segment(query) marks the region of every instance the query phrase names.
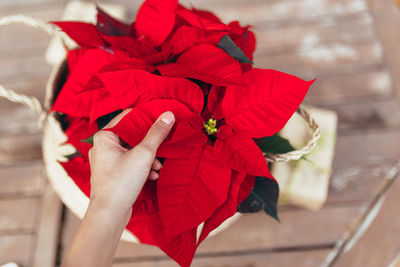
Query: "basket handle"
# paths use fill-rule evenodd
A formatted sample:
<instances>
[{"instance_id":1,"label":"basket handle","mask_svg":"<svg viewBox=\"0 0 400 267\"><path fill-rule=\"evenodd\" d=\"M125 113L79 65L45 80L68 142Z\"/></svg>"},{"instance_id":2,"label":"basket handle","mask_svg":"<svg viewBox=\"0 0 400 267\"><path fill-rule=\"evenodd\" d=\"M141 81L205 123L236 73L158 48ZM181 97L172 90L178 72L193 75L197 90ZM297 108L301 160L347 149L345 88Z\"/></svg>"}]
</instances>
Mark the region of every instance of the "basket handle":
<instances>
[{"instance_id":1,"label":"basket handle","mask_svg":"<svg viewBox=\"0 0 400 267\"><path fill-rule=\"evenodd\" d=\"M316 145L321 136L320 130L318 125L315 121L311 116L307 110L301 106L297 109L297 113L305 120L308 125L312 130L312 136L311 138L304 147L298 150L291 151L283 154L270 154L264 153L265 158L269 162L287 162L293 160L298 160L305 155L311 152Z\"/></svg>"},{"instance_id":2,"label":"basket handle","mask_svg":"<svg viewBox=\"0 0 400 267\"><path fill-rule=\"evenodd\" d=\"M66 47L65 39L64 35L53 25L37 19L23 15L12 15L0 18L0 26L3 26L15 23L21 23L43 31L50 35L52 37L59 41ZM0 84L0 96L5 98L11 101L16 103L20 103L34 110L39 114L38 126L41 130L45 120L47 116L47 112L43 108L40 102L37 98L18 93L10 89L6 88Z\"/></svg>"}]
</instances>

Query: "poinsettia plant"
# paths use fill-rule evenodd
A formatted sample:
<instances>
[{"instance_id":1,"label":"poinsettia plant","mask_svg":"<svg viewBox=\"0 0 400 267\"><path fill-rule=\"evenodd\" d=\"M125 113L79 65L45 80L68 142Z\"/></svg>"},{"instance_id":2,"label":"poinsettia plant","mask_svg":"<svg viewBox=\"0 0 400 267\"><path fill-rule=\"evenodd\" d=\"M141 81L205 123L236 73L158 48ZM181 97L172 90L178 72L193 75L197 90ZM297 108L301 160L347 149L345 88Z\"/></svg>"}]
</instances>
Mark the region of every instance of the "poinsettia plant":
<instances>
[{"instance_id":1,"label":"poinsettia plant","mask_svg":"<svg viewBox=\"0 0 400 267\"><path fill-rule=\"evenodd\" d=\"M189 266L197 248L210 232L237 212L253 212L262 210L277 219L276 205L279 192L278 186L269 169L263 153L283 153L293 148L276 134L286 123L302 102L313 81L307 81L278 71L255 68L252 62L255 45L255 36L248 26L242 27L237 20L226 25L212 13L182 6L175 0L146 0L139 9L135 23L127 24L116 20L98 7L97 25L80 22L54 22L78 44L79 48L67 51L68 76L51 109L58 113L68 139L77 151L61 164L72 179L86 195L90 197L90 168L88 157L92 136L123 110L133 108L115 127L108 129L116 134L130 147L136 146L143 138L157 117L165 111L172 111L177 119L173 129L156 154L163 164L157 181L147 181L138 199L133 206L131 219L127 227L142 243L156 245L182 266ZM204 222L200 236L196 237L198 226Z\"/></svg>"}]
</instances>

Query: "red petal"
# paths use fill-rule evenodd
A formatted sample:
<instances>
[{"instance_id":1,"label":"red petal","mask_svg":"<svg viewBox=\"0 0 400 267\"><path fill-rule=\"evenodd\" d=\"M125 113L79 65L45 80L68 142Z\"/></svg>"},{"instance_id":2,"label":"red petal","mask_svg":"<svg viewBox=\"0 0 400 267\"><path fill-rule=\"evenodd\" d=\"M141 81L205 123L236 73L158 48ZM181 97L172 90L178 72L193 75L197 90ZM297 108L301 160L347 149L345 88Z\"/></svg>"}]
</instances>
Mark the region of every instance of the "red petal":
<instances>
[{"instance_id":1,"label":"red petal","mask_svg":"<svg viewBox=\"0 0 400 267\"><path fill-rule=\"evenodd\" d=\"M135 147L143 139L150 128L159 116L166 111L171 111L174 113L177 125L182 121L188 121L195 115L183 104L175 100L157 99L138 105L123 118L117 125L110 129L106 129L113 132L119 136L128 144L132 147Z\"/></svg>"},{"instance_id":2,"label":"red petal","mask_svg":"<svg viewBox=\"0 0 400 267\"><path fill-rule=\"evenodd\" d=\"M156 69L155 68L154 66L149 64L145 61L137 58L133 58L128 57L120 59L119 60L110 64L106 65L105 66L101 68L100 73L112 72L126 70L134 70L132 69L139 70L144 70L148 72L152 72Z\"/></svg>"},{"instance_id":3,"label":"red petal","mask_svg":"<svg viewBox=\"0 0 400 267\"><path fill-rule=\"evenodd\" d=\"M244 180L246 176L246 172L232 172L232 176L228 196L225 202L214 212L212 216L205 221L199 240L197 246L208 236L210 232L217 228L219 225L232 216L236 213L238 204L238 195L240 186Z\"/></svg>"},{"instance_id":4,"label":"red petal","mask_svg":"<svg viewBox=\"0 0 400 267\"><path fill-rule=\"evenodd\" d=\"M76 65L84 54L89 50L85 49L81 49L77 48L79 49L68 50L67 59L67 63L69 72L71 73L74 69Z\"/></svg>"},{"instance_id":5,"label":"red petal","mask_svg":"<svg viewBox=\"0 0 400 267\"><path fill-rule=\"evenodd\" d=\"M190 230L178 236L172 240L168 240L160 219L156 198L156 182L148 181L143 188L141 193L138 198L133 207L131 219L126 228L131 231L143 243L158 246L169 256L176 261L182 266L189 266L193 258L196 247L196 229Z\"/></svg>"},{"instance_id":6,"label":"red petal","mask_svg":"<svg viewBox=\"0 0 400 267\"><path fill-rule=\"evenodd\" d=\"M111 36L101 35L102 38L111 46L113 50L119 49L120 50L127 51L130 55L135 57L142 58L145 56L150 55L157 53L158 52L151 47L147 45L145 45L141 42L129 36Z\"/></svg>"},{"instance_id":7,"label":"red petal","mask_svg":"<svg viewBox=\"0 0 400 267\"><path fill-rule=\"evenodd\" d=\"M97 77L101 80L105 87L119 104L121 109L132 107L144 101L148 101L155 98L171 99L175 99L185 104L193 111L197 113L200 113L203 107L203 94L200 88L194 83L188 80L176 78L163 77L140 70L126 70L116 72L99 74Z\"/></svg>"},{"instance_id":8,"label":"red petal","mask_svg":"<svg viewBox=\"0 0 400 267\"><path fill-rule=\"evenodd\" d=\"M253 139L238 132L234 132L226 126L222 126L217 134L217 139L214 144L214 152L216 157L225 162L233 169L237 171L244 171L249 174L257 176L270 177L270 174L267 163L262 152L253 140Z\"/></svg>"},{"instance_id":9,"label":"red petal","mask_svg":"<svg viewBox=\"0 0 400 267\"><path fill-rule=\"evenodd\" d=\"M109 93L106 89L100 87L94 101L93 102L90 115L90 124L92 124L100 117L115 111L121 109L119 103L115 101L115 99L111 97Z\"/></svg>"},{"instance_id":10,"label":"red petal","mask_svg":"<svg viewBox=\"0 0 400 267\"><path fill-rule=\"evenodd\" d=\"M250 26L242 27L241 27L238 21L234 21L229 24L230 29L231 27L231 32L230 36L232 39L236 44L244 53L250 60L253 60L253 54L255 50L256 46L256 39L255 34L251 31L248 30Z\"/></svg>"},{"instance_id":11,"label":"red petal","mask_svg":"<svg viewBox=\"0 0 400 267\"><path fill-rule=\"evenodd\" d=\"M111 16L97 6L97 28L98 32L100 32L106 35L113 36L126 36L130 34L130 25L128 24L123 23L116 19Z\"/></svg>"},{"instance_id":12,"label":"red petal","mask_svg":"<svg viewBox=\"0 0 400 267\"><path fill-rule=\"evenodd\" d=\"M171 134L169 139L164 142L157 150L157 156L164 158L178 158L184 155L189 152L193 149L200 149L199 146L203 146L207 143L208 139L206 135L202 130L202 125L204 121L199 117L198 118L194 117L193 122L198 119L197 123L197 127L194 127L191 122L185 121L180 122L173 130Z\"/></svg>"},{"instance_id":13,"label":"red petal","mask_svg":"<svg viewBox=\"0 0 400 267\"><path fill-rule=\"evenodd\" d=\"M96 27L92 24L81 22L50 22L56 25L60 28L81 47L106 47L106 43L102 39L98 33Z\"/></svg>"},{"instance_id":14,"label":"red petal","mask_svg":"<svg viewBox=\"0 0 400 267\"><path fill-rule=\"evenodd\" d=\"M218 120L222 119L223 116L221 108L222 101L226 90L226 87L217 86L213 86L211 89L208 97L207 108L210 114L209 116L210 118L212 114L212 117Z\"/></svg>"},{"instance_id":15,"label":"red petal","mask_svg":"<svg viewBox=\"0 0 400 267\"><path fill-rule=\"evenodd\" d=\"M196 14L202 18L214 23L215 24L223 24L223 22L213 13L206 10L200 10L192 7L192 12Z\"/></svg>"},{"instance_id":16,"label":"red petal","mask_svg":"<svg viewBox=\"0 0 400 267\"><path fill-rule=\"evenodd\" d=\"M95 90L79 94L85 87L89 81L102 67L118 60L118 57L100 49L90 49L85 53L83 54L81 58L77 61L73 70L69 75L67 80L59 94L52 108L52 110L78 117L82 116L89 117L91 108L94 101L98 94Z\"/></svg>"},{"instance_id":17,"label":"red petal","mask_svg":"<svg viewBox=\"0 0 400 267\"><path fill-rule=\"evenodd\" d=\"M135 24L135 28L139 38L143 36L145 38L151 42L153 46L157 46L161 45L168 36L172 30L174 26L175 20L175 10L177 6L177 0L146 0L142 5L138 11Z\"/></svg>"},{"instance_id":18,"label":"red petal","mask_svg":"<svg viewBox=\"0 0 400 267\"><path fill-rule=\"evenodd\" d=\"M237 205L238 205L246 199L249 195L253 188L255 184L255 176L247 175L245 179L242 183L239 190L238 196L238 200ZM271 178L273 178L272 175Z\"/></svg>"},{"instance_id":19,"label":"red petal","mask_svg":"<svg viewBox=\"0 0 400 267\"><path fill-rule=\"evenodd\" d=\"M227 124L247 135L255 138L259 138L272 135L280 131L302 102L309 88L314 81L305 81L297 77L273 70L264 70L255 68L243 74L245 86L230 86L227 88L222 107L225 118Z\"/></svg>"},{"instance_id":20,"label":"red petal","mask_svg":"<svg viewBox=\"0 0 400 267\"><path fill-rule=\"evenodd\" d=\"M176 9L176 14L182 18L188 23L193 26L209 31L228 31L230 30L229 26L228 26L224 24L214 15L212 13L201 11L194 9L192 11L186 8L181 5L180 4L177 10ZM212 14L212 16L209 15Z\"/></svg>"},{"instance_id":21,"label":"red petal","mask_svg":"<svg viewBox=\"0 0 400 267\"><path fill-rule=\"evenodd\" d=\"M230 168L225 165L220 164L219 160L214 156L211 146L207 145L200 149L194 150L189 154L177 159L166 159L160 172L160 177L157 183L158 203L160 210L161 219L168 236L172 238L197 226L208 218L226 199L228 191L231 172Z\"/></svg>"},{"instance_id":22,"label":"red petal","mask_svg":"<svg viewBox=\"0 0 400 267\"><path fill-rule=\"evenodd\" d=\"M158 66L158 70L165 76L188 78L192 78L214 85L238 85L242 84L242 74L239 62L220 49L210 44L201 44L190 49L185 52L178 58L176 63L171 63Z\"/></svg>"},{"instance_id":23,"label":"red petal","mask_svg":"<svg viewBox=\"0 0 400 267\"><path fill-rule=\"evenodd\" d=\"M221 38L227 33L225 32L208 32L204 30L197 28L184 25L177 29L169 39L163 44L162 49L167 52L171 55L177 55L196 45L206 43L212 44L212 45L216 46Z\"/></svg>"},{"instance_id":24,"label":"red petal","mask_svg":"<svg viewBox=\"0 0 400 267\"><path fill-rule=\"evenodd\" d=\"M80 153L87 162L88 160L88 152L92 145L88 143L82 142L81 141L91 136L96 133L98 129L96 125L90 125L88 118L72 117L74 118L69 117L68 123L68 127L65 131L66 136L67 134L68 139L67 143L72 144Z\"/></svg>"},{"instance_id":25,"label":"red petal","mask_svg":"<svg viewBox=\"0 0 400 267\"><path fill-rule=\"evenodd\" d=\"M82 157L77 157L75 158L70 160L66 162L59 162L63 167L67 173L72 179L78 187L82 190L85 195L89 197L90 195L90 166L88 161L84 161Z\"/></svg>"}]
</instances>

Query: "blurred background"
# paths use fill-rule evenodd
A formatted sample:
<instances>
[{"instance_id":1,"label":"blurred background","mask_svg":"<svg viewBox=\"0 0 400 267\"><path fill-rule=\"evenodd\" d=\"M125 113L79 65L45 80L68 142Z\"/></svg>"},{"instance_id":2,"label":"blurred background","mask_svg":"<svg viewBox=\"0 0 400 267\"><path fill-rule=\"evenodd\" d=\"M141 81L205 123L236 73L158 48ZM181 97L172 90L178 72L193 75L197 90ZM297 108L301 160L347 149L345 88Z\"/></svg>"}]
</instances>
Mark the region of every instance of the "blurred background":
<instances>
[{"instance_id":1,"label":"blurred background","mask_svg":"<svg viewBox=\"0 0 400 267\"><path fill-rule=\"evenodd\" d=\"M276 69L307 79L317 78L305 101L308 105L334 111L338 116L337 137L327 199L319 210L310 210L292 205L281 205L279 209L281 222L277 223L263 213L243 216L226 230L203 243L198 250L193 266L210 267L319 266L399 266L400 244L400 220L398 205L400 198L400 181L396 181L398 170L396 163L400 156L400 26L399 0L193 0L184 4L213 11L226 23L238 19L242 25L250 24L257 37L255 65L261 68ZM63 206L47 182L41 154L41 132L37 127L37 116L35 111L0 98L0 265L13 261L25 267L39 267L58 266L79 224L79 220ZM23 25L0 26L0 85L43 100L46 86L52 67L44 58L51 39L46 34ZM0 17L21 13L45 21L60 20L70 0L0 0ZM114 267L144 267L177 266L156 248L120 242ZM99 3L121 4L125 11L126 21L133 21L141 0L105 0Z\"/></svg>"}]
</instances>

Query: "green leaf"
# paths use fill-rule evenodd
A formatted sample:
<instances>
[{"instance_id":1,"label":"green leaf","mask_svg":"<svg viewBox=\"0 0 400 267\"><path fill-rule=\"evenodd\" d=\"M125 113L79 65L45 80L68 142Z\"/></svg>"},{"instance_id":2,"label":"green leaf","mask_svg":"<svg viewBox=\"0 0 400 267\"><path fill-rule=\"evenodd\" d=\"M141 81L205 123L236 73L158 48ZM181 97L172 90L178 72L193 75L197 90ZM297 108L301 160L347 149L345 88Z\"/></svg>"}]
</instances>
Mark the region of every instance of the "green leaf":
<instances>
[{"instance_id":1,"label":"green leaf","mask_svg":"<svg viewBox=\"0 0 400 267\"><path fill-rule=\"evenodd\" d=\"M115 111L100 117L97 120L98 126L98 130L100 130L104 128L109 122L119 114L123 111L122 110L119 110ZM91 136L85 139L81 140L81 142L87 143L93 145L93 137L94 135Z\"/></svg>"},{"instance_id":2,"label":"green leaf","mask_svg":"<svg viewBox=\"0 0 400 267\"><path fill-rule=\"evenodd\" d=\"M244 53L234 42L229 36L230 35L224 35L220 40L217 46L219 48L223 50L232 57L239 61L241 63L249 63L254 64Z\"/></svg>"},{"instance_id":3,"label":"green leaf","mask_svg":"<svg viewBox=\"0 0 400 267\"><path fill-rule=\"evenodd\" d=\"M275 219L279 222L277 211L277 205L279 194L279 187L276 181L273 179L265 177L255 177L255 183L254 187L249 195L246 200L245 200L238 205L238 211L242 213L252 213L264 210L265 213L269 215Z\"/></svg>"},{"instance_id":4,"label":"green leaf","mask_svg":"<svg viewBox=\"0 0 400 267\"><path fill-rule=\"evenodd\" d=\"M102 116L97 119L98 126L98 130L100 130L104 128L112 119L122 112L121 108L120 110L115 111L108 114Z\"/></svg>"},{"instance_id":5,"label":"green leaf","mask_svg":"<svg viewBox=\"0 0 400 267\"><path fill-rule=\"evenodd\" d=\"M71 160L77 157L82 156L82 154L78 151L74 152L73 153L64 155L64 157L68 159L69 160Z\"/></svg>"},{"instance_id":6,"label":"green leaf","mask_svg":"<svg viewBox=\"0 0 400 267\"><path fill-rule=\"evenodd\" d=\"M256 143L261 150L262 152L272 154L279 154L286 153L292 151L296 150L295 149L290 143L288 140L282 137L277 134L275 134L275 135L267 137L256 139L255 140Z\"/></svg>"},{"instance_id":7,"label":"green leaf","mask_svg":"<svg viewBox=\"0 0 400 267\"><path fill-rule=\"evenodd\" d=\"M94 135L91 136L85 139L81 140L81 142L87 143L93 145L93 139Z\"/></svg>"}]
</instances>

